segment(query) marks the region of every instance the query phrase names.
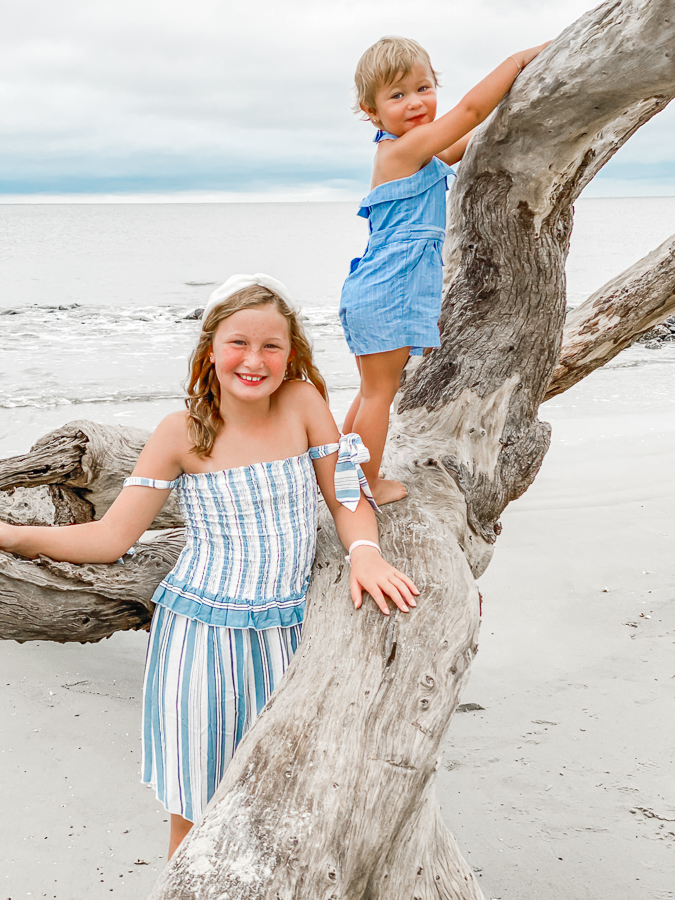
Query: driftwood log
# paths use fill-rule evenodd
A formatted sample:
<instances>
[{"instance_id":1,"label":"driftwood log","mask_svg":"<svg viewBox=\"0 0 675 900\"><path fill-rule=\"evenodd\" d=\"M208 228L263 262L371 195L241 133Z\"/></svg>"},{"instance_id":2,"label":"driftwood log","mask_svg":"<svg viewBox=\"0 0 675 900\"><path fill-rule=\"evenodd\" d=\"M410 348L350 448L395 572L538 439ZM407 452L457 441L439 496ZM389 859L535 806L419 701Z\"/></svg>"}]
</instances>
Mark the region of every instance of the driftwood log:
<instances>
[{"instance_id":1,"label":"driftwood log","mask_svg":"<svg viewBox=\"0 0 675 900\"><path fill-rule=\"evenodd\" d=\"M152 614L151 597L158 582L173 566L184 543L181 517L173 495L153 523L154 529L173 529L155 541L139 543L120 564L79 566L41 558L34 562L0 552L0 639L95 642L120 630L148 628ZM149 433L137 428L99 425L88 421L74 421L40 439L26 455L0 460L0 518L13 524L66 525L100 519L120 491L124 479L131 471Z\"/></svg>"},{"instance_id":2,"label":"driftwood log","mask_svg":"<svg viewBox=\"0 0 675 900\"><path fill-rule=\"evenodd\" d=\"M30 512L17 512L11 499L0 495L0 513L5 521L18 520L19 524L43 522L47 524L72 524L101 518L117 496L124 480L133 469L137 458L150 433L142 429L126 426L102 425L90 421L76 420L46 435L36 442L28 454L0 460L0 492L46 485L50 488L50 504L42 491L42 500L35 501L23 493L20 505L30 507ZM171 496L153 523L153 529L182 527L182 520L175 497Z\"/></svg>"},{"instance_id":3,"label":"driftwood log","mask_svg":"<svg viewBox=\"0 0 675 900\"><path fill-rule=\"evenodd\" d=\"M643 276L624 275L621 289L606 288L571 320L559 366L565 307L564 271L575 197L627 138L675 96L675 0L610 0L572 24L519 78L507 99L474 138L451 193L441 348L422 360L401 391L385 462L386 472L407 482L410 498L385 509L379 522L384 553L408 571L423 591L419 605L408 617L395 612L386 620L370 605L357 613L350 605L346 565L331 523L323 517L303 639L283 683L244 740L202 822L191 833L157 883L151 899L306 900L478 900L483 894L444 824L435 798L434 775L442 742L477 647L479 600L475 579L489 564L502 510L532 483L549 444L549 427L536 418L541 402L585 376L591 359L604 361L671 311L672 289L646 264ZM632 320L623 332L610 333L617 319Z\"/></svg>"}]
</instances>

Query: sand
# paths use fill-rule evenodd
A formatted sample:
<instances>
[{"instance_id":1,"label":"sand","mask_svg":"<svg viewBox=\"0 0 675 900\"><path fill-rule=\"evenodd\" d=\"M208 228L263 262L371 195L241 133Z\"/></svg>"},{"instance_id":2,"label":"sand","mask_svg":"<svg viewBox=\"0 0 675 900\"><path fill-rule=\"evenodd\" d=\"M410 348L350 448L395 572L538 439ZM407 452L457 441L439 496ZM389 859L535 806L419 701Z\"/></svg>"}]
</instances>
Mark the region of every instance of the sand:
<instances>
[{"instance_id":1,"label":"sand","mask_svg":"<svg viewBox=\"0 0 675 900\"><path fill-rule=\"evenodd\" d=\"M673 793L675 582L672 527L675 492L675 404L665 395L644 412L620 398L604 403L601 416L570 393L565 402L544 407L542 417L554 422L554 443L534 487L503 514L504 529L491 566L479 584L484 598L480 648L463 700L485 709L455 714L447 738L438 780L438 795L447 820L489 899L516 900L675 898L675 800ZM59 646L44 643L0 645L0 707L2 715L0 787L5 813L0 822L3 862L0 871L0 897L70 900L137 900L146 896L165 861L169 819L148 788L139 785L139 705L146 635L119 634L97 646Z\"/></svg>"}]
</instances>

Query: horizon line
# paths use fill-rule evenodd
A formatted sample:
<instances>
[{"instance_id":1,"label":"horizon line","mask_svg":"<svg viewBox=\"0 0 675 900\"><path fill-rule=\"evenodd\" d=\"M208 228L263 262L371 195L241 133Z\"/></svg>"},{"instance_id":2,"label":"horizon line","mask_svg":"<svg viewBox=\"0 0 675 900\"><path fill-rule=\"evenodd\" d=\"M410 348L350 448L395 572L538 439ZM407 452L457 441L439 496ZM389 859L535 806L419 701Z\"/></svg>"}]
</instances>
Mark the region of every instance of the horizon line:
<instances>
[{"instance_id":1,"label":"horizon line","mask_svg":"<svg viewBox=\"0 0 675 900\"><path fill-rule=\"evenodd\" d=\"M346 202L360 202L362 195L350 189L313 186L303 190L256 192L195 191L158 192L44 193L16 194L0 193L0 205L70 205L179 204L240 203L244 204ZM633 190L628 190L628 184L622 179L613 179L615 191L608 191L609 186L606 182L587 186L578 199L642 199L675 197L675 185L642 185L643 193L634 193L636 183L632 183Z\"/></svg>"}]
</instances>

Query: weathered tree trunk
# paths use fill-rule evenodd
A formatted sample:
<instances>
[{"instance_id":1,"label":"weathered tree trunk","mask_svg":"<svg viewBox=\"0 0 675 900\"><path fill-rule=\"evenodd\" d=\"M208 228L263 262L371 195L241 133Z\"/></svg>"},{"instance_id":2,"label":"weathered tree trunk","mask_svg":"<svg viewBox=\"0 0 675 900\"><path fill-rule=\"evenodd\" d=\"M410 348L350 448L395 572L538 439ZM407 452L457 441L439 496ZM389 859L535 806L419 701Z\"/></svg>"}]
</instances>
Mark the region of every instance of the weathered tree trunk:
<instances>
[{"instance_id":1,"label":"weathered tree trunk","mask_svg":"<svg viewBox=\"0 0 675 900\"><path fill-rule=\"evenodd\" d=\"M410 498L382 513L382 542L388 557L403 566L423 589L419 607L408 616L395 613L384 621L372 607L356 614L349 606L346 565L325 521L302 645L281 687L242 744L204 818L162 874L152 894L153 900L200 898L330 898L337 899L480 898L481 892L441 821L432 790L438 752L477 645L478 594L473 580L488 564L503 508L530 485L548 448L549 428L536 419L559 353L565 309L564 271L574 199L596 172L640 125L665 106L675 93L673 0L607 2L574 24L524 72L507 99L473 141L451 194L447 289L442 316L443 346L423 360L404 387L384 468L407 482Z\"/></svg>"},{"instance_id":2,"label":"weathered tree trunk","mask_svg":"<svg viewBox=\"0 0 675 900\"><path fill-rule=\"evenodd\" d=\"M443 347L422 360L405 385L393 423L385 468L408 483L409 499L384 510L380 522L383 551L412 576L423 591L418 608L406 616L394 611L387 620L371 605L356 613L350 605L346 565L331 523L323 516L303 640L283 683L241 745L202 823L193 831L156 884L152 900L210 898L282 900L428 900L481 898L481 891L443 823L434 794L434 777L441 743L476 651L479 602L474 580L488 565L503 508L531 484L548 446L549 430L536 416L551 383L561 341L565 306L564 272L575 197L616 149L675 94L674 0L623 0L604 4L577 21L522 74L507 99L472 142L451 195L447 249L448 279L442 317ZM569 370L583 363L572 358Z\"/></svg>"}]
</instances>

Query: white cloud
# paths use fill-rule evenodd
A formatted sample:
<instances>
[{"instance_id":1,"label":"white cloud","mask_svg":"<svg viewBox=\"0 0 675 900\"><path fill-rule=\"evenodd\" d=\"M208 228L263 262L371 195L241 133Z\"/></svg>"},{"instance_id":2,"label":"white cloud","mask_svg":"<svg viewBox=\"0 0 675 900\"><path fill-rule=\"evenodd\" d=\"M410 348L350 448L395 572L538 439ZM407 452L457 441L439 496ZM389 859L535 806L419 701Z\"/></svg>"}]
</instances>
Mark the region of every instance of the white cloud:
<instances>
[{"instance_id":1,"label":"white cloud","mask_svg":"<svg viewBox=\"0 0 675 900\"><path fill-rule=\"evenodd\" d=\"M4 178L0 190L24 192L196 190L217 191L315 191L317 185L360 193L366 184L372 151L370 126L359 122L349 109L354 66L363 49L385 33L402 33L419 39L443 74L442 109L446 109L507 54L557 34L593 4L582 0L563 0L558 4L521 0L428 0L423 6L400 0L253 0L247 4L209 0L92 0L12 1L0 34L0 118L5 136L0 156ZM620 177L630 180L644 164L672 165L674 118L668 111L631 141L616 164L632 167Z\"/></svg>"}]
</instances>

